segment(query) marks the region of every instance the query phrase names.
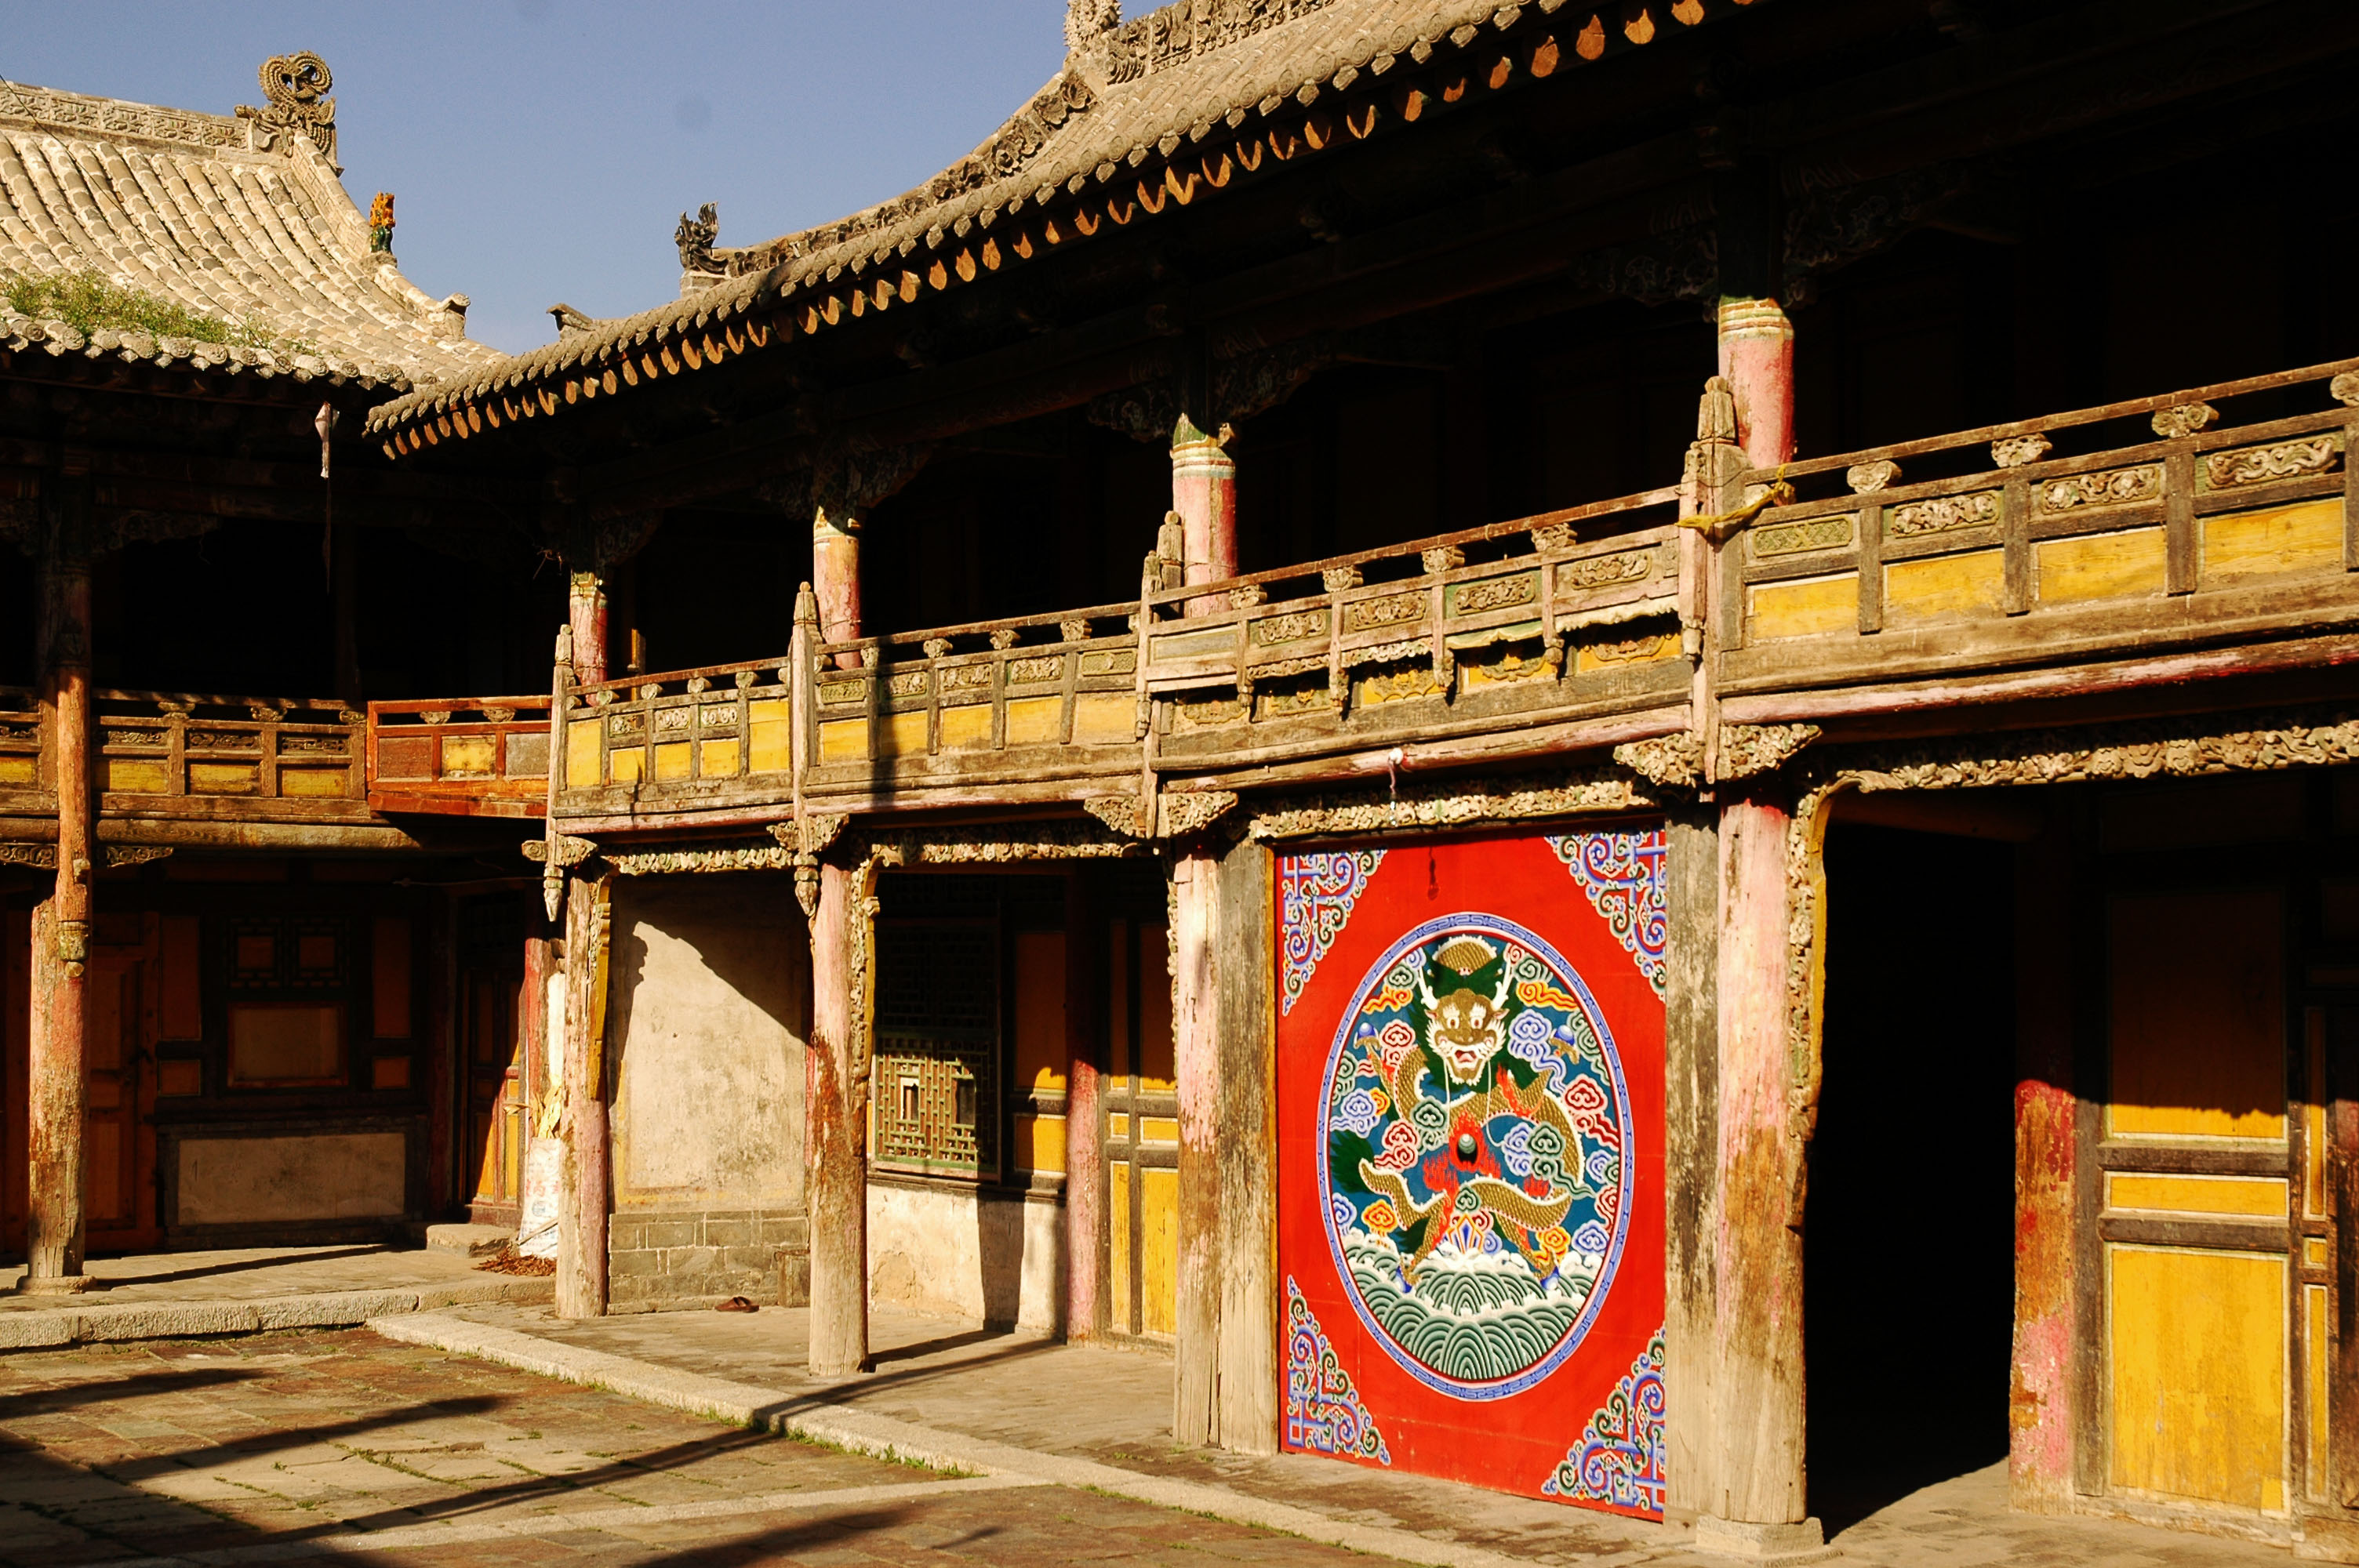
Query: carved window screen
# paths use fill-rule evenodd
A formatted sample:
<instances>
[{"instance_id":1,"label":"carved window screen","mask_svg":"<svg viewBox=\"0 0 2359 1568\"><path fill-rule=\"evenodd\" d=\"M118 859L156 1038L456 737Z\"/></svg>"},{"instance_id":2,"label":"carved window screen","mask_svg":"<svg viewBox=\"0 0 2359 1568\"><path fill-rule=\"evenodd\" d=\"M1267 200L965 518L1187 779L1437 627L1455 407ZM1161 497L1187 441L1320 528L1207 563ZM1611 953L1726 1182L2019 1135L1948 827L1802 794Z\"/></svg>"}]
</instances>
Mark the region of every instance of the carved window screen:
<instances>
[{"instance_id":1,"label":"carved window screen","mask_svg":"<svg viewBox=\"0 0 2359 1568\"><path fill-rule=\"evenodd\" d=\"M1001 945L997 921L985 919L883 920L877 925L874 1159L881 1168L989 1180L1000 1174L998 1065L1001 1026Z\"/></svg>"}]
</instances>

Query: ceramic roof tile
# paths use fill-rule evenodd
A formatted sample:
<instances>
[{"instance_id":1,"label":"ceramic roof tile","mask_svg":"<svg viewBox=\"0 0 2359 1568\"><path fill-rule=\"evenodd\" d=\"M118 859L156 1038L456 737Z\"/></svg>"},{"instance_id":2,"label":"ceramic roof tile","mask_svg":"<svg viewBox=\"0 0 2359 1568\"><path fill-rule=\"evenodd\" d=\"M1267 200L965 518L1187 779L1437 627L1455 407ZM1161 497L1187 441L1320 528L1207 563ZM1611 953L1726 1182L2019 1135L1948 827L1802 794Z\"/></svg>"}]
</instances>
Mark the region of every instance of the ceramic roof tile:
<instances>
[{"instance_id":1,"label":"ceramic roof tile","mask_svg":"<svg viewBox=\"0 0 2359 1568\"><path fill-rule=\"evenodd\" d=\"M34 320L0 308L0 345L248 369L262 374L325 375L404 392L473 374L503 360L496 351L464 338L464 297L434 300L401 275L390 254L371 252L366 221L342 185L333 162L332 99L307 118L289 114L274 91L270 108L219 117L0 81L0 278L89 271L237 328L252 322L277 346L239 349L186 340L80 333L60 322Z\"/></svg>"}]
</instances>

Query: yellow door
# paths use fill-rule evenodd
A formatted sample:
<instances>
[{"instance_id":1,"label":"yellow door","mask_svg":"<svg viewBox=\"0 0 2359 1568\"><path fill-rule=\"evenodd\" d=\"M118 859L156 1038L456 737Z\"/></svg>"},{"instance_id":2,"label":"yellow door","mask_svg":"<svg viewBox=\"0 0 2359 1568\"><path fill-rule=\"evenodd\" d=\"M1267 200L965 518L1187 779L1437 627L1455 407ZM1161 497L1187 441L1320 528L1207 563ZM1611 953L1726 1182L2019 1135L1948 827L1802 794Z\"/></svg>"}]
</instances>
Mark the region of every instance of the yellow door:
<instances>
[{"instance_id":1,"label":"yellow door","mask_svg":"<svg viewBox=\"0 0 2359 1568\"><path fill-rule=\"evenodd\" d=\"M2108 1484L2118 1494L2268 1512L2286 1511L2289 1496L2289 1152L2282 895L2267 890L2116 895L2108 916L2110 1086L2100 1152Z\"/></svg>"},{"instance_id":2,"label":"yellow door","mask_svg":"<svg viewBox=\"0 0 2359 1568\"><path fill-rule=\"evenodd\" d=\"M512 974L470 970L463 975L464 1027L469 1080L471 1144L477 1167L472 1207L478 1221L513 1223L520 1198L527 1107L518 1023L521 979Z\"/></svg>"},{"instance_id":3,"label":"yellow door","mask_svg":"<svg viewBox=\"0 0 2359 1568\"><path fill-rule=\"evenodd\" d=\"M1110 1058L1105 1091L1111 1301L1109 1317L1114 1332L1169 1340L1176 1333L1177 1219L1179 1137L1167 926L1115 921L1112 927L1109 1027Z\"/></svg>"}]
</instances>

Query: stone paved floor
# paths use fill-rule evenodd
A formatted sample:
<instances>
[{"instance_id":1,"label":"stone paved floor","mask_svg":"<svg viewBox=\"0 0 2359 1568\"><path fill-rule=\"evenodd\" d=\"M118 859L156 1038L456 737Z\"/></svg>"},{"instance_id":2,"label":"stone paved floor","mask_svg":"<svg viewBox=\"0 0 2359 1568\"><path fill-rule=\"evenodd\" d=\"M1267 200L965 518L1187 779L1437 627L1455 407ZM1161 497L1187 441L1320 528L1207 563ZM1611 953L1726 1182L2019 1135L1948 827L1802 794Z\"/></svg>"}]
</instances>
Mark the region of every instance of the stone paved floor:
<instances>
[{"instance_id":1,"label":"stone paved floor","mask_svg":"<svg viewBox=\"0 0 2359 1568\"><path fill-rule=\"evenodd\" d=\"M42 1568L157 1561L234 1563L339 1554L387 1564L801 1563L911 1564L1346 1563L1351 1553L1114 1498L996 1477L962 1478L747 1433L498 1367L346 1332L19 1354L0 1359L0 1563Z\"/></svg>"},{"instance_id":2,"label":"stone paved floor","mask_svg":"<svg viewBox=\"0 0 2359 1568\"><path fill-rule=\"evenodd\" d=\"M452 1314L699 1374L777 1389L956 1433L1212 1485L1348 1519L1484 1547L1536 1562L1590 1564L1604 1562L1713 1563L1682 1551L1678 1531L1545 1503L1297 1454L1261 1458L1174 1447L1169 1439L1171 1362L1152 1353L1071 1348L1052 1341L885 1309L872 1316L875 1372L829 1386L804 1374L806 1313L769 1307L752 1316L690 1311L564 1323L541 1307L466 1307ZM1888 1492L1834 1536L1845 1560L1862 1564L2129 1568L2288 1568L2288 1549L2109 1520L2034 1518L2007 1511L2004 1466L1996 1464L1911 1490Z\"/></svg>"},{"instance_id":3,"label":"stone paved floor","mask_svg":"<svg viewBox=\"0 0 2359 1568\"><path fill-rule=\"evenodd\" d=\"M85 1267L101 1287L78 1297L28 1296L13 1293L26 1271L22 1263L0 1268L0 1311L34 1311L129 1302L209 1302L263 1299L332 1292L388 1290L491 1279L456 1252L367 1245L344 1245L153 1253L92 1259Z\"/></svg>"}]
</instances>

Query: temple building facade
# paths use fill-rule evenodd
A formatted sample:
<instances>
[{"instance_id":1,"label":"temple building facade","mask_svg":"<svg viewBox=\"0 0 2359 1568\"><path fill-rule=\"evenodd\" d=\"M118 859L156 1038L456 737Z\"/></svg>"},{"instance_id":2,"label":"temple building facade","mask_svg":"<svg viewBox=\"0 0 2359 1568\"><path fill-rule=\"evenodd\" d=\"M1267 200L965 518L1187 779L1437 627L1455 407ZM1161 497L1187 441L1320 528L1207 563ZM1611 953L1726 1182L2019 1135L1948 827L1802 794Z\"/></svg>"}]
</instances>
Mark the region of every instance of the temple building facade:
<instances>
[{"instance_id":1,"label":"temple building facade","mask_svg":"<svg viewBox=\"0 0 2359 1568\"><path fill-rule=\"evenodd\" d=\"M0 916L5 956L5 1219L40 1291L79 1289L87 1251L405 1231L468 1217L555 1254L562 1314L703 1307L737 1293L807 1309L814 1373L857 1372L880 1304L1168 1356L1176 1441L1417 1473L1694 1528L1699 1547L1750 1560L1808 1559L1830 1519L2000 1462L2014 1507L2237 1535L2359 1562L2359 316L2338 265L2359 222L2343 165L2359 15L2293 0L1184 1L1140 15L1073 0L1059 73L975 150L919 187L818 229L730 246L710 203L680 217L679 297L502 357L397 270L389 198L364 218L337 181L327 66L307 55L265 65L266 107L223 119L0 84L0 281L92 278L243 330L218 342L16 311L0 319L1 604Z\"/></svg>"}]
</instances>

